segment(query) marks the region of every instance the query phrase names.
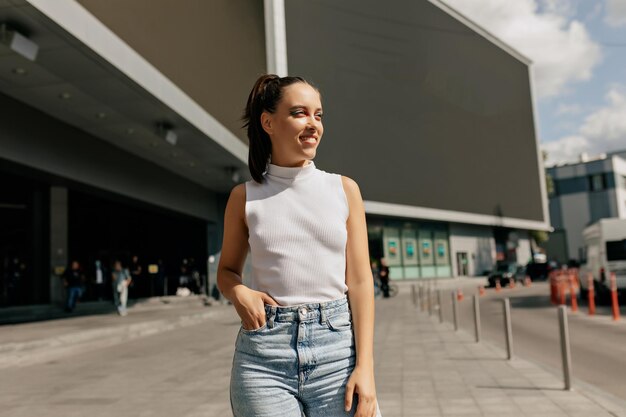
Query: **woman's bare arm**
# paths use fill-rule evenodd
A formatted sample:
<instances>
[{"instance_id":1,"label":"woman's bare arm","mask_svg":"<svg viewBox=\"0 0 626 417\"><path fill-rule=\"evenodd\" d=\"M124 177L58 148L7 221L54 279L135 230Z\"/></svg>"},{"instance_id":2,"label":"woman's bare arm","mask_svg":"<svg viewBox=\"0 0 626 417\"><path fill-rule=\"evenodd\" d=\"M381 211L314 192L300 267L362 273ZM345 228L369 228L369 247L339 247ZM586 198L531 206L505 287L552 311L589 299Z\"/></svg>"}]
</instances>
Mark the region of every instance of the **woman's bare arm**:
<instances>
[{"instance_id":1,"label":"woman's bare arm","mask_svg":"<svg viewBox=\"0 0 626 417\"><path fill-rule=\"evenodd\" d=\"M342 177L343 186L349 203L350 212L346 227L348 233L346 249L346 283L348 287L348 296L352 313L356 347L356 365L346 387L346 409L351 409L353 392L359 395L356 417L373 417L376 413L376 394L374 378L373 346L374 324L374 303L373 278L370 266L367 230L364 207L359 187L356 182L347 177Z\"/></svg>"},{"instance_id":2,"label":"woman's bare arm","mask_svg":"<svg viewBox=\"0 0 626 417\"><path fill-rule=\"evenodd\" d=\"M245 205L246 201L245 184L239 184L233 188L226 206L224 221L224 234L221 254L217 272L217 284L219 289L225 297L233 303L246 329L253 329L261 327L265 322L265 316L264 303L276 305L275 301L267 294L249 289L242 283L242 270L248 251L248 230L245 220Z\"/></svg>"}]
</instances>

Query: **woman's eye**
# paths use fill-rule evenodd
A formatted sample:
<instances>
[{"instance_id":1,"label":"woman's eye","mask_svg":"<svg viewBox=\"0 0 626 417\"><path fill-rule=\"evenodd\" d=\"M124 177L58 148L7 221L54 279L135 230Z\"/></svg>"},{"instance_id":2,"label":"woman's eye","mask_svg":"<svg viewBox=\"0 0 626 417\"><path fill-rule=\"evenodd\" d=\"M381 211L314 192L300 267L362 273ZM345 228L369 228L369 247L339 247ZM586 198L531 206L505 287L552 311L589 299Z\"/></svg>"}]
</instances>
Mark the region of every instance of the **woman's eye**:
<instances>
[{"instance_id":1,"label":"woman's eye","mask_svg":"<svg viewBox=\"0 0 626 417\"><path fill-rule=\"evenodd\" d=\"M301 110L295 110L297 111L292 111L291 114L293 116L297 116L302 115L305 113Z\"/></svg>"},{"instance_id":2,"label":"woman's eye","mask_svg":"<svg viewBox=\"0 0 626 417\"><path fill-rule=\"evenodd\" d=\"M321 113L317 113L315 116L320 119L321 119L323 118L323 114Z\"/></svg>"}]
</instances>

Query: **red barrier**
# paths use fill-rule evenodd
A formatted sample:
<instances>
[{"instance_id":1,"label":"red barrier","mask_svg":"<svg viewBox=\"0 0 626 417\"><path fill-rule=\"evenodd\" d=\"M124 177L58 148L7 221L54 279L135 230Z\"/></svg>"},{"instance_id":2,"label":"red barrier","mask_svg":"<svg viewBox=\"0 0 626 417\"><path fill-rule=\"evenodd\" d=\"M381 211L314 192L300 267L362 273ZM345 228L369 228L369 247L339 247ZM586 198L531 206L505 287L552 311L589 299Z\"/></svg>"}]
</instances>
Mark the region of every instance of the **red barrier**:
<instances>
[{"instance_id":1,"label":"red barrier","mask_svg":"<svg viewBox=\"0 0 626 417\"><path fill-rule=\"evenodd\" d=\"M611 286L611 294L612 306L613 320L616 321L620 319L620 314L618 300L617 285L615 272L610 274Z\"/></svg>"},{"instance_id":2,"label":"red barrier","mask_svg":"<svg viewBox=\"0 0 626 417\"><path fill-rule=\"evenodd\" d=\"M550 286L550 297L551 303L555 305L558 304L557 291L557 276L555 271L551 272L550 272L549 278Z\"/></svg>"},{"instance_id":3,"label":"red barrier","mask_svg":"<svg viewBox=\"0 0 626 417\"><path fill-rule=\"evenodd\" d=\"M590 315L594 315L595 313L595 305L594 284L593 275L590 271L587 276L588 286L588 314Z\"/></svg>"},{"instance_id":4,"label":"red barrier","mask_svg":"<svg viewBox=\"0 0 626 417\"><path fill-rule=\"evenodd\" d=\"M571 311L573 312L577 312L578 310L578 305L575 284L577 282L576 275L572 273L568 275L568 278L570 294Z\"/></svg>"}]
</instances>

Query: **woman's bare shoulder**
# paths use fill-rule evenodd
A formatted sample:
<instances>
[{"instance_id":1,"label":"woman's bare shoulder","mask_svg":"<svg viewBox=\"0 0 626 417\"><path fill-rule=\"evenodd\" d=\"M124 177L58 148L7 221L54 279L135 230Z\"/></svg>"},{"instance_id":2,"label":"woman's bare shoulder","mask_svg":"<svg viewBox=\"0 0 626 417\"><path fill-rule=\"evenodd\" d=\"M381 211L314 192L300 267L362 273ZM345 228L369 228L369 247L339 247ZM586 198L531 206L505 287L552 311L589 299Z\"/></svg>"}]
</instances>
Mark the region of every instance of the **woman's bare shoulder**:
<instances>
[{"instance_id":1,"label":"woman's bare shoulder","mask_svg":"<svg viewBox=\"0 0 626 417\"><path fill-rule=\"evenodd\" d=\"M350 201L355 198L360 200L361 196L360 189L356 181L349 177L341 175L341 178L343 187L347 197Z\"/></svg>"},{"instance_id":2,"label":"woman's bare shoulder","mask_svg":"<svg viewBox=\"0 0 626 417\"><path fill-rule=\"evenodd\" d=\"M237 217L245 219L246 190L246 186L245 183L240 183L233 187L230 194L226 208L227 214L236 214Z\"/></svg>"}]
</instances>

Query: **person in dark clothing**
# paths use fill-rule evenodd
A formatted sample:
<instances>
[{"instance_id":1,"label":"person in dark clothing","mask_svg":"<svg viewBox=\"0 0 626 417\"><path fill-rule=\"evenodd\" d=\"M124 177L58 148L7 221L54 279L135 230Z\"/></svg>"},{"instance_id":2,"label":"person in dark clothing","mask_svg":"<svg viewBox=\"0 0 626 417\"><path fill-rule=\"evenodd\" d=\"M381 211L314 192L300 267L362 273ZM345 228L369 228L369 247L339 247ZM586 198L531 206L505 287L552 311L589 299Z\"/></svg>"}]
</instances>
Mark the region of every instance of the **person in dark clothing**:
<instances>
[{"instance_id":1,"label":"person in dark clothing","mask_svg":"<svg viewBox=\"0 0 626 417\"><path fill-rule=\"evenodd\" d=\"M84 276L81 269L79 261L74 260L71 263L70 267L65 270L62 276L64 284L67 290L67 297L65 311L71 313L74 309L77 301L81 296L84 283Z\"/></svg>"},{"instance_id":2,"label":"person in dark clothing","mask_svg":"<svg viewBox=\"0 0 626 417\"><path fill-rule=\"evenodd\" d=\"M130 294L134 298L142 298L147 296L146 285L144 278L143 270L141 264L137 255L133 255L131 259L130 268L130 274L132 279Z\"/></svg>"},{"instance_id":3,"label":"person in dark clothing","mask_svg":"<svg viewBox=\"0 0 626 417\"><path fill-rule=\"evenodd\" d=\"M385 259L386 258L381 258L380 261L379 276L381 283L381 289L383 293L383 298L389 298L389 268Z\"/></svg>"}]
</instances>

